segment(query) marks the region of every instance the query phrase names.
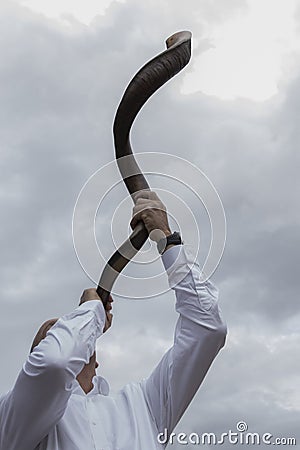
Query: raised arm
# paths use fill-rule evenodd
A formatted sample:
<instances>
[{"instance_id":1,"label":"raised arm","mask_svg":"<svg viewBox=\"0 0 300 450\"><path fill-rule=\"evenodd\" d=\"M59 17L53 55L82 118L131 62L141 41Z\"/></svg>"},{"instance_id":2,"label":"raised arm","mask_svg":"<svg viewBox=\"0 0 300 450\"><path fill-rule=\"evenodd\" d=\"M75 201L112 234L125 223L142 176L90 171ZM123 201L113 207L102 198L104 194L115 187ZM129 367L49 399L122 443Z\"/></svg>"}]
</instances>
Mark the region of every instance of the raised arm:
<instances>
[{"instance_id":1,"label":"raised arm","mask_svg":"<svg viewBox=\"0 0 300 450\"><path fill-rule=\"evenodd\" d=\"M89 361L95 349L96 340L108 326L107 319L103 305L96 293L93 298L98 300L91 300L90 290L86 290L81 300L81 305L71 313L64 316L57 321L47 333L46 337L34 348L28 357L20 373L12 390L0 400L0 450L33 450L38 444L58 422L65 412L75 378Z\"/></svg>"},{"instance_id":2,"label":"raised arm","mask_svg":"<svg viewBox=\"0 0 300 450\"><path fill-rule=\"evenodd\" d=\"M176 310L179 314L172 348L166 353L151 375L142 384L147 403L151 414L156 424L158 433L166 430L171 433L197 391L214 359L225 342L226 332L226 326L221 317L217 302L218 298L218 291L210 281L200 283L200 266L186 253L184 246L178 245L166 249L162 256L163 263L168 274L170 287L175 290L176 298ZM139 219L143 221L151 237L157 241L163 236L168 236L171 232L169 226L165 207L154 192L146 191L140 191L136 196L136 205L133 210L134 217L131 223L133 228Z\"/></svg>"},{"instance_id":3,"label":"raised arm","mask_svg":"<svg viewBox=\"0 0 300 450\"><path fill-rule=\"evenodd\" d=\"M171 433L196 393L219 350L224 346L226 334L226 326L223 321L217 304L218 292L214 285L210 282L200 283L199 278L199 266L193 264L192 259L188 257L183 246L177 246L167 250L162 257L169 277L170 287L176 291L176 310L180 315L176 325L173 347L169 349L151 375L142 384L150 412L156 424L158 433L163 432L167 429L168 436Z\"/></svg>"}]
</instances>

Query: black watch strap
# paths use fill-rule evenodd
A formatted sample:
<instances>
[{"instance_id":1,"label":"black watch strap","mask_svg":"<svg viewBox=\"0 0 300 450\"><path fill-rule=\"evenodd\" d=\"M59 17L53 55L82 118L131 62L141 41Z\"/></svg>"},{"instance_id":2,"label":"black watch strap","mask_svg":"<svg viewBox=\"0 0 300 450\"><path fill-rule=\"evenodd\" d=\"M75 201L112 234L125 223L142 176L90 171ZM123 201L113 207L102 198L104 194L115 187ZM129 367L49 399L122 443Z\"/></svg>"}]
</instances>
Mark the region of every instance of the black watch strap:
<instances>
[{"instance_id":1,"label":"black watch strap","mask_svg":"<svg viewBox=\"0 0 300 450\"><path fill-rule=\"evenodd\" d=\"M183 244L180 233L176 231L174 233L166 237L159 240L157 244L157 248L159 253L162 254L167 246L170 245L179 245Z\"/></svg>"}]
</instances>

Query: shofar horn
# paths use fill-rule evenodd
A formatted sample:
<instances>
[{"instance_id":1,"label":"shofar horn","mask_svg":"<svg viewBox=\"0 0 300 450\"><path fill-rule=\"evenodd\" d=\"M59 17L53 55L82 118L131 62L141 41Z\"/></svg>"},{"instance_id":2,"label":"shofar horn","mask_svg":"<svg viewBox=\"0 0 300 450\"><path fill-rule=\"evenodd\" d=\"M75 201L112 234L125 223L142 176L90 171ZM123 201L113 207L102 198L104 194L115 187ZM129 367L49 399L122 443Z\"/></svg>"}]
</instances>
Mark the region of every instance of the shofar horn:
<instances>
[{"instance_id":1,"label":"shofar horn","mask_svg":"<svg viewBox=\"0 0 300 450\"><path fill-rule=\"evenodd\" d=\"M149 186L134 157L130 143L130 133L131 127L138 113L149 98L154 93L170 79L183 69L189 62L191 55L191 40L192 34L188 31L174 33L166 42L167 50L161 53L143 66L129 84L122 98L116 113L113 128L115 151L118 166L129 193L132 194L143 189L149 189ZM143 223L139 221L131 235L112 256L104 268L96 291L105 305L108 299L117 276L142 247L148 237L148 233Z\"/></svg>"}]
</instances>

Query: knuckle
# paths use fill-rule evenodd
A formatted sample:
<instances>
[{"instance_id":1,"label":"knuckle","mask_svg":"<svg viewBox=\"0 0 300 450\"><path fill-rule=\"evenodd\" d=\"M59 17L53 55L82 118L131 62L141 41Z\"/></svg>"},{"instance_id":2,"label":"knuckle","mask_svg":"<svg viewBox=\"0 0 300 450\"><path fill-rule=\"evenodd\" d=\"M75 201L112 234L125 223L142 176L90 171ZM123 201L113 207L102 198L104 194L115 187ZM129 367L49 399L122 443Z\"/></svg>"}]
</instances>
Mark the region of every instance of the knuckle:
<instances>
[{"instance_id":1,"label":"knuckle","mask_svg":"<svg viewBox=\"0 0 300 450\"><path fill-rule=\"evenodd\" d=\"M96 293L96 289L94 288L88 288L84 290L83 293L83 297L88 297L92 295L97 295Z\"/></svg>"}]
</instances>

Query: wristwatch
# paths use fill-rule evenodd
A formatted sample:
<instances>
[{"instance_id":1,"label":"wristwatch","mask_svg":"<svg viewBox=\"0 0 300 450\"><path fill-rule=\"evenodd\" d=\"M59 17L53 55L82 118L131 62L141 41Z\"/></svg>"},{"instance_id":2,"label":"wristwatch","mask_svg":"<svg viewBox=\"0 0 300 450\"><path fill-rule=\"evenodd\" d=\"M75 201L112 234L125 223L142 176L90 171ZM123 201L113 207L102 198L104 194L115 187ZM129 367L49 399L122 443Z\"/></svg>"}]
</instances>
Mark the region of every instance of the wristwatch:
<instances>
[{"instance_id":1,"label":"wristwatch","mask_svg":"<svg viewBox=\"0 0 300 450\"><path fill-rule=\"evenodd\" d=\"M181 237L179 232L175 231L174 233L170 235L159 240L157 244L157 248L159 253L162 254L167 246L170 245L179 245L183 244Z\"/></svg>"}]
</instances>

